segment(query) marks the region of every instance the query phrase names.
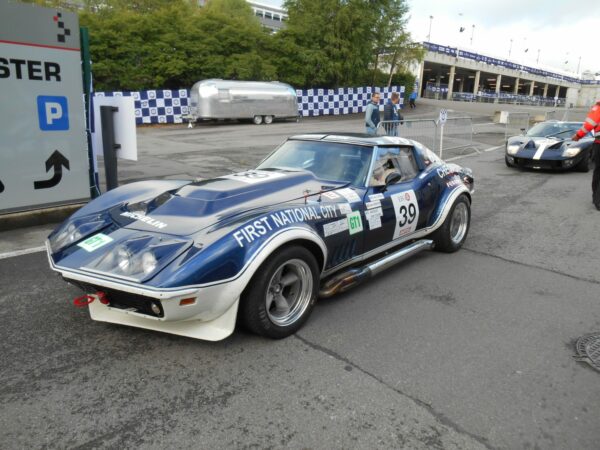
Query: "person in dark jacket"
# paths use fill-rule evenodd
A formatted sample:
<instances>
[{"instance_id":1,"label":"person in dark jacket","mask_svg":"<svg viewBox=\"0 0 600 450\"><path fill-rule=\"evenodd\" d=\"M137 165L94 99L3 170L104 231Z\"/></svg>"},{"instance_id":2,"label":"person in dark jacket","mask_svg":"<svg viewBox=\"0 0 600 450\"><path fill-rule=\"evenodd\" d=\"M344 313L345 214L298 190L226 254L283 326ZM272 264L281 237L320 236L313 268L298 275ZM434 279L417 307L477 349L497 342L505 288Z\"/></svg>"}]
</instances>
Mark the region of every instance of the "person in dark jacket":
<instances>
[{"instance_id":1,"label":"person in dark jacket","mask_svg":"<svg viewBox=\"0 0 600 450\"><path fill-rule=\"evenodd\" d=\"M399 94L396 92L392 92L391 96L388 100L384 107L384 128L387 135L392 136L398 136L398 127L400 123L403 118L399 112L398 108L399 98Z\"/></svg>"},{"instance_id":2,"label":"person in dark jacket","mask_svg":"<svg viewBox=\"0 0 600 450\"><path fill-rule=\"evenodd\" d=\"M378 92L374 92L371 97L371 102L367 105L365 113L365 119L366 133L370 135L376 135L378 125L380 121L379 108L380 95Z\"/></svg>"}]
</instances>

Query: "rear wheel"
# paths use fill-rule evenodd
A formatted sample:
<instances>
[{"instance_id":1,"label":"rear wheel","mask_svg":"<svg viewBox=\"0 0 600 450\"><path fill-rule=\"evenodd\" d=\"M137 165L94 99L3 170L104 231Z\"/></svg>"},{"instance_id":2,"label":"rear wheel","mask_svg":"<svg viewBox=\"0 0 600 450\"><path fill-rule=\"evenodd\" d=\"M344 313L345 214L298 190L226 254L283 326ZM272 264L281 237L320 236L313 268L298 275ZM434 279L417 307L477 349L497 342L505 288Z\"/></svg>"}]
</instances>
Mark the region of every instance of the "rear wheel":
<instances>
[{"instance_id":1,"label":"rear wheel","mask_svg":"<svg viewBox=\"0 0 600 450\"><path fill-rule=\"evenodd\" d=\"M594 164L593 156L593 152L589 149L580 162L575 166L575 170L579 172L582 172L587 173L593 168Z\"/></svg>"},{"instance_id":2,"label":"rear wheel","mask_svg":"<svg viewBox=\"0 0 600 450\"><path fill-rule=\"evenodd\" d=\"M307 320L315 304L318 292L318 265L312 253L303 247L294 246L284 248L273 255L260 267L244 292L240 308L240 320L251 332L274 339L284 338L296 332Z\"/></svg>"},{"instance_id":3,"label":"rear wheel","mask_svg":"<svg viewBox=\"0 0 600 450\"><path fill-rule=\"evenodd\" d=\"M450 253L454 252L460 249L466 239L469 229L471 216L469 199L463 193L455 202L450 212L441 227L435 231L432 237L435 243L435 249L443 252Z\"/></svg>"},{"instance_id":4,"label":"rear wheel","mask_svg":"<svg viewBox=\"0 0 600 450\"><path fill-rule=\"evenodd\" d=\"M262 116L258 115L255 115L253 118L253 123L257 125L259 125L261 124L263 120Z\"/></svg>"},{"instance_id":5,"label":"rear wheel","mask_svg":"<svg viewBox=\"0 0 600 450\"><path fill-rule=\"evenodd\" d=\"M263 120L265 124L271 124L273 122L274 116L270 115L267 115L263 117Z\"/></svg>"}]
</instances>

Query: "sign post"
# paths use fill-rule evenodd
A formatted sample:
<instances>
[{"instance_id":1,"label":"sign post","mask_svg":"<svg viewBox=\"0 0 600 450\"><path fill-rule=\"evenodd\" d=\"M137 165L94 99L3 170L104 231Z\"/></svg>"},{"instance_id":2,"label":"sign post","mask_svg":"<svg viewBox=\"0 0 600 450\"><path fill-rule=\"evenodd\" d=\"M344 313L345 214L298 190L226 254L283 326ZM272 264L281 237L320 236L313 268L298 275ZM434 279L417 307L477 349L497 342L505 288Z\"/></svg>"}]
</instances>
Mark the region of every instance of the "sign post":
<instances>
[{"instance_id":1,"label":"sign post","mask_svg":"<svg viewBox=\"0 0 600 450\"><path fill-rule=\"evenodd\" d=\"M440 109L438 122L440 125L440 137L439 152L440 158L442 158L443 150L443 142L444 126L447 120L448 113L447 109Z\"/></svg>"},{"instance_id":2,"label":"sign post","mask_svg":"<svg viewBox=\"0 0 600 450\"><path fill-rule=\"evenodd\" d=\"M0 104L0 207L0 214L74 203L89 199L88 152L86 133L78 19L76 14L37 6L32 4L1 2L0 7L0 90L2 97Z\"/></svg>"}]
</instances>

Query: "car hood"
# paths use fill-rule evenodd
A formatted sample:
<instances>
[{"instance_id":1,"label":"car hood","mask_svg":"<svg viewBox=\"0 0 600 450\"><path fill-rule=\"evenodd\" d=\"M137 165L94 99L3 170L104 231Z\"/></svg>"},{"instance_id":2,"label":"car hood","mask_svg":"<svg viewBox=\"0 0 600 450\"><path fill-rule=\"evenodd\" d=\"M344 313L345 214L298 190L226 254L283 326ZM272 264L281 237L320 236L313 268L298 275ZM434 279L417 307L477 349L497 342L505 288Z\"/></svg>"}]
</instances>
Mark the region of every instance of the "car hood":
<instances>
[{"instance_id":1,"label":"car hood","mask_svg":"<svg viewBox=\"0 0 600 450\"><path fill-rule=\"evenodd\" d=\"M122 227L134 230L163 233L180 236L193 234L207 227L250 211L305 198L327 190L339 188L344 183L325 183L321 180L317 180L312 173L304 171L295 172L287 171L266 171L254 170L189 184L169 193L165 193L141 203L127 204L116 207L110 212L113 220Z\"/></svg>"},{"instance_id":2,"label":"car hood","mask_svg":"<svg viewBox=\"0 0 600 450\"><path fill-rule=\"evenodd\" d=\"M533 150L544 149L554 149L558 150L562 147L565 142L571 142L571 139L564 140L551 137L521 136L515 136L517 137L510 138L507 145L519 145L523 149L529 149Z\"/></svg>"}]
</instances>

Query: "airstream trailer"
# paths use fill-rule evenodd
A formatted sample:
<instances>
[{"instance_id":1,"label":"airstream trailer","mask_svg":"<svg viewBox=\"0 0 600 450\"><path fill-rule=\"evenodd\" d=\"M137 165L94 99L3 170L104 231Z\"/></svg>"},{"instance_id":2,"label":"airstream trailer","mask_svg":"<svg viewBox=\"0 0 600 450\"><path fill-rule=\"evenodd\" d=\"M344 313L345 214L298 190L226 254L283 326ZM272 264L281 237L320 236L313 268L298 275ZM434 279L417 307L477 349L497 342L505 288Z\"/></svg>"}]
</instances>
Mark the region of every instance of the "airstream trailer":
<instances>
[{"instance_id":1,"label":"airstream trailer","mask_svg":"<svg viewBox=\"0 0 600 450\"><path fill-rule=\"evenodd\" d=\"M298 112L296 92L290 85L278 82L239 81L215 79L209 79L195 83L191 90L189 110L188 117L183 117L192 123L200 120L221 119L250 119L256 124L269 124L276 118L298 118Z\"/></svg>"}]
</instances>

